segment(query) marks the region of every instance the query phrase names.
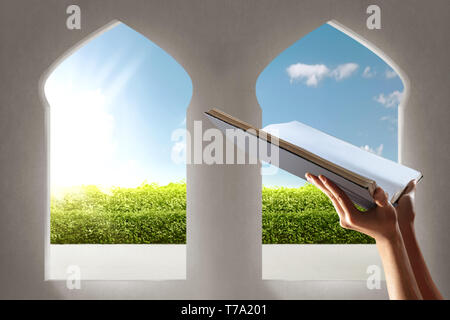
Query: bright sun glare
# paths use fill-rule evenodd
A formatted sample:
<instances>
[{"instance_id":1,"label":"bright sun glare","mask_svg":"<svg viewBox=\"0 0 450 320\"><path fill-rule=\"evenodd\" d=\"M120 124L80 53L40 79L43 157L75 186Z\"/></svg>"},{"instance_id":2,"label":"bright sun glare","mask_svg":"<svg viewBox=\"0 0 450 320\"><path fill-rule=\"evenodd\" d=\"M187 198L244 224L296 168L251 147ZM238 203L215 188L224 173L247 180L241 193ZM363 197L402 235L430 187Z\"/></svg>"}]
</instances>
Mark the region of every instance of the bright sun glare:
<instances>
[{"instance_id":1,"label":"bright sun glare","mask_svg":"<svg viewBox=\"0 0 450 320\"><path fill-rule=\"evenodd\" d=\"M89 185L95 185L104 189L112 187L136 187L146 182L164 185L169 183L182 181L185 177L185 163L173 163L170 158L172 145L171 136L173 130L184 129L186 123L181 121L186 115L186 108L192 96L192 84L188 74L171 56L148 39L123 23L119 23L113 28L107 30L89 41L61 62L51 73L45 83L44 92L49 105L50 183L53 194L71 188Z\"/></svg>"},{"instance_id":2,"label":"bright sun glare","mask_svg":"<svg viewBox=\"0 0 450 320\"><path fill-rule=\"evenodd\" d=\"M114 140L115 119L110 109L110 102L123 88L136 71L142 59L137 59L128 65L111 83L108 88L86 89L73 86L74 79L70 78L74 73L69 73L69 81L64 81L50 77L45 85L45 93L50 106L50 169L51 185L53 190L63 187L68 187L86 185L97 185L103 187L118 186L138 186L142 181L133 160L118 164L115 160L116 146ZM104 70L97 77L104 77L113 71L114 66L110 64L109 70ZM92 79L92 83L100 83L99 79Z\"/></svg>"}]
</instances>

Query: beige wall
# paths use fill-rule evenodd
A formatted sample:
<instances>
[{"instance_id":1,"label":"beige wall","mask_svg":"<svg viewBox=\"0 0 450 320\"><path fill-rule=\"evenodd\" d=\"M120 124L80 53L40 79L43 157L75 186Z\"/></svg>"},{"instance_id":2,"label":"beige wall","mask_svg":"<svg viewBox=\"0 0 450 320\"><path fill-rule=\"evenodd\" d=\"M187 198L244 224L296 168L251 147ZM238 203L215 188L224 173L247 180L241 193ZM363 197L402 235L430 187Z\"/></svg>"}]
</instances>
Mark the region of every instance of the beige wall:
<instances>
[{"instance_id":1,"label":"beige wall","mask_svg":"<svg viewBox=\"0 0 450 320\"><path fill-rule=\"evenodd\" d=\"M387 298L385 289L368 291L364 282L351 281L261 281L261 263L260 178L257 167L228 166L188 166L188 241L186 281L134 282L95 281L83 283L82 290L67 290L64 282L44 282L44 250L47 226L47 177L46 110L40 97L39 81L51 65L78 43L116 18L140 32L168 52L187 70L193 82L194 92L188 111L188 129L194 120L202 118L202 112L213 105L257 125L261 124L261 111L255 96L256 79L265 66L292 43L329 20L334 19L357 33L385 52L397 64L409 81L409 97L399 113L400 155L403 163L420 170L425 174L417 195L418 212L417 227L423 250L435 279L445 295L450 297L449 254L448 250L450 219L447 203L450 177L450 133L448 127L450 118L449 61L450 1L353 1L349 0L279 1L257 0L235 1L204 0L58 1L0 1L0 298L320 298ZM82 8L82 29L74 32L65 28L65 8L74 2ZM365 10L368 4L379 3L382 9L382 30L368 30L365 25Z\"/></svg>"}]
</instances>

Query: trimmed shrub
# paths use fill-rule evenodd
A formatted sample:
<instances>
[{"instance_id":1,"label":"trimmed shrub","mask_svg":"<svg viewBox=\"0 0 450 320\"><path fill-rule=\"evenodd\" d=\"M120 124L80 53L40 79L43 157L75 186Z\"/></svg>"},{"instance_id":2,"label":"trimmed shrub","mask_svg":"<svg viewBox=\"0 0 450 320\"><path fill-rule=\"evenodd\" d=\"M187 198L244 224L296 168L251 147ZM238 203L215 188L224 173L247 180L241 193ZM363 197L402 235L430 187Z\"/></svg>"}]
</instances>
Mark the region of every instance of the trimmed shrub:
<instances>
[{"instance_id":1,"label":"trimmed shrub","mask_svg":"<svg viewBox=\"0 0 450 320\"><path fill-rule=\"evenodd\" d=\"M51 196L51 230L50 235L52 244L181 244L186 243L186 184L182 182L159 186L155 184L143 184L136 188L113 188L104 192L96 186L85 186L68 190L60 197ZM339 224L339 219L329 199L319 190L310 184L299 188L262 188L262 238L264 244L302 244L375 243L372 238L357 232L343 229Z\"/></svg>"}]
</instances>

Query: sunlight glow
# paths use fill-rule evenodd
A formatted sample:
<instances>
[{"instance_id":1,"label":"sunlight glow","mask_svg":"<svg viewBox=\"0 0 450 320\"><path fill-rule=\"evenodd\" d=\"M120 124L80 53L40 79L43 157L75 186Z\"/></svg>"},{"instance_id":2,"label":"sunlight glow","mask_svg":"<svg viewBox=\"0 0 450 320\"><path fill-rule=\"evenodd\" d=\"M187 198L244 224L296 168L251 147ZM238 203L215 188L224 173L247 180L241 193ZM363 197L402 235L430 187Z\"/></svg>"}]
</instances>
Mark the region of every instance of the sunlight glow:
<instances>
[{"instance_id":1,"label":"sunlight glow","mask_svg":"<svg viewBox=\"0 0 450 320\"><path fill-rule=\"evenodd\" d=\"M52 189L64 187L95 184L101 186L107 187L115 185L126 186L136 186L143 182L135 161L130 160L124 165L115 163L116 146L114 142L114 134L115 120L109 108L109 102L123 87L131 77L139 65L139 60L127 68L113 81L111 87L106 89L86 90L75 88L72 81L63 82L59 81L47 81L45 91L50 107L50 160L51 165L50 172Z\"/></svg>"},{"instance_id":2,"label":"sunlight glow","mask_svg":"<svg viewBox=\"0 0 450 320\"><path fill-rule=\"evenodd\" d=\"M50 186L52 194L83 186L94 185L106 191L112 187L136 187L145 182L163 185L184 180L186 175L184 163L173 163L170 158L172 142L170 138L173 130L185 128L186 108L192 96L192 83L188 74L170 55L148 39L123 23L119 23L97 35L67 57L53 69L45 82L44 91L49 107L49 132Z\"/></svg>"}]
</instances>

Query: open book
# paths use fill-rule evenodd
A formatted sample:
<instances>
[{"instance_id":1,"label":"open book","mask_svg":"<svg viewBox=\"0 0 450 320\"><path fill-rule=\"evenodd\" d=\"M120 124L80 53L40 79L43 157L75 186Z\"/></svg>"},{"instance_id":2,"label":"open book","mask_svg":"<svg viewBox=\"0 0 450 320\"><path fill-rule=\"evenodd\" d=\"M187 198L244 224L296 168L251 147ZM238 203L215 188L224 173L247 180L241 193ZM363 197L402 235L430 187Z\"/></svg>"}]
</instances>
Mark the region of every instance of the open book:
<instances>
[{"instance_id":1,"label":"open book","mask_svg":"<svg viewBox=\"0 0 450 320\"><path fill-rule=\"evenodd\" d=\"M370 208L375 205L372 196L377 185L387 192L391 203L395 205L397 201L404 191L408 182L414 179L419 180L423 177L420 172L374 154L301 123L296 121L287 123L270 125L263 129L258 129L245 122L214 108L205 113L215 126L224 132L228 129L238 129L250 135L256 136L262 146L276 145L279 152L278 167L302 178L308 172L315 175L324 175L336 183L339 187L345 191L353 202L365 208ZM258 160L268 162L261 153ZM245 150L246 144L237 146Z\"/></svg>"}]
</instances>

